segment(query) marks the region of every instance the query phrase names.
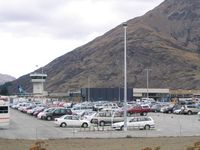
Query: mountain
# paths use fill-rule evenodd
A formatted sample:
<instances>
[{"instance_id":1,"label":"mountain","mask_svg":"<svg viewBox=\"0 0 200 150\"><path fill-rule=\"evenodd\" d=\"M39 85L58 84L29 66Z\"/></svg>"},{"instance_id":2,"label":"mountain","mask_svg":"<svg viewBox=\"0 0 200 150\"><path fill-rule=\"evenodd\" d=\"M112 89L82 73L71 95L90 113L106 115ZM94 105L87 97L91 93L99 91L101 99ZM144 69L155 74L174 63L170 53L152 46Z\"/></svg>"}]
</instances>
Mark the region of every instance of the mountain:
<instances>
[{"instance_id":1,"label":"mountain","mask_svg":"<svg viewBox=\"0 0 200 150\"><path fill-rule=\"evenodd\" d=\"M166 0L154 9L148 12L143 16L132 19L127 22L127 73L128 87L142 88L146 87L146 79L147 74L145 69L152 69L149 73L149 87L152 88L188 89L200 89L200 83L200 30L199 26L200 22L200 0ZM43 69L48 75L46 86L47 91L54 92L64 92L90 86L91 87L123 87L124 39L124 30L121 24L103 35L84 45L54 60L44 67ZM30 80L29 75L25 75L14 81L9 88L10 91L15 91L18 84L21 84L27 91L31 91L32 86Z\"/></svg>"},{"instance_id":2,"label":"mountain","mask_svg":"<svg viewBox=\"0 0 200 150\"><path fill-rule=\"evenodd\" d=\"M0 85L5 84L3 83L9 82L15 80L15 78L9 75L3 74L0 73Z\"/></svg>"}]
</instances>

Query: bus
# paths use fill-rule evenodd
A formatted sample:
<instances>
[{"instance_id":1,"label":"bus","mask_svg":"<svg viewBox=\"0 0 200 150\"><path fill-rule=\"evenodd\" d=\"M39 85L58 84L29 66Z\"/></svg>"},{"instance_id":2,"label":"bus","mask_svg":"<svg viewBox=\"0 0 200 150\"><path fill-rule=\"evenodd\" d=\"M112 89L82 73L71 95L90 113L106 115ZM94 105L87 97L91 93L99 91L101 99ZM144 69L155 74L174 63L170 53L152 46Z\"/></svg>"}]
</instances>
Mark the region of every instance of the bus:
<instances>
[{"instance_id":1,"label":"bus","mask_svg":"<svg viewBox=\"0 0 200 150\"><path fill-rule=\"evenodd\" d=\"M10 123L10 116L9 107L9 103L7 101L1 100L0 101L0 128L4 127L8 127Z\"/></svg>"}]
</instances>

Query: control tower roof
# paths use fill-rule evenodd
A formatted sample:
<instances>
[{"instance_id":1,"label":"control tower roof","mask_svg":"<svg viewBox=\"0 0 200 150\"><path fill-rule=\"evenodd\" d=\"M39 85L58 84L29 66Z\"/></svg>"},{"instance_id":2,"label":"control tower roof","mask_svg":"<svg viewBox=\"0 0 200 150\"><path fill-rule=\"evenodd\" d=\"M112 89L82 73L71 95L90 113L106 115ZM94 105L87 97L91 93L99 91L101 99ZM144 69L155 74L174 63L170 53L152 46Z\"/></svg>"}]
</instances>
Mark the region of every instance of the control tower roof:
<instances>
[{"instance_id":1,"label":"control tower roof","mask_svg":"<svg viewBox=\"0 0 200 150\"><path fill-rule=\"evenodd\" d=\"M34 73L30 74L30 77L47 77L47 74L41 73Z\"/></svg>"}]
</instances>

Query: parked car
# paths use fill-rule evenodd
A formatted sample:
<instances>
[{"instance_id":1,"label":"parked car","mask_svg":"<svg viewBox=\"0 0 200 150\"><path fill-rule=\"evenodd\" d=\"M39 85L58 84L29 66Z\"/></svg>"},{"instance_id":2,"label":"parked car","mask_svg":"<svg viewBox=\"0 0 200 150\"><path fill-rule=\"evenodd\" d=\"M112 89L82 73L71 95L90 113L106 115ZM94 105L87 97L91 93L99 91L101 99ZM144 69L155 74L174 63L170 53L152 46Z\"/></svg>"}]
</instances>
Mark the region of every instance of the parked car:
<instances>
[{"instance_id":1,"label":"parked car","mask_svg":"<svg viewBox=\"0 0 200 150\"><path fill-rule=\"evenodd\" d=\"M55 124L60 126L61 127L68 127L66 126L73 127L81 127L86 128L90 126L90 121L89 121L85 119L81 119L81 117L77 115L63 115L65 116L61 116L60 118L55 118L54 124L55 122Z\"/></svg>"},{"instance_id":2,"label":"parked car","mask_svg":"<svg viewBox=\"0 0 200 150\"><path fill-rule=\"evenodd\" d=\"M143 116L146 116L148 112L151 112L151 109L149 105L133 105L132 107L128 108L127 113L128 116L132 116L130 115L137 113Z\"/></svg>"},{"instance_id":3,"label":"parked car","mask_svg":"<svg viewBox=\"0 0 200 150\"><path fill-rule=\"evenodd\" d=\"M37 117L37 116L39 113L44 111L45 109L45 107L39 107L38 109L34 111L32 115L36 117Z\"/></svg>"},{"instance_id":4,"label":"parked car","mask_svg":"<svg viewBox=\"0 0 200 150\"><path fill-rule=\"evenodd\" d=\"M151 106L151 111L154 112L160 112L162 105L160 104L155 104Z\"/></svg>"},{"instance_id":5,"label":"parked car","mask_svg":"<svg viewBox=\"0 0 200 150\"><path fill-rule=\"evenodd\" d=\"M155 103L155 100L152 98L141 98L141 102L146 103Z\"/></svg>"},{"instance_id":6,"label":"parked car","mask_svg":"<svg viewBox=\"0 0 200 150\"><path fill-rule=\"evenodd\" d=\"M118 103L105 103L101 108L100 110L103 111L116 111L120 109L118 105L116 104Z\"/></svg>"},{"instance_id":7,"label":"parked car","mask_svg":"<svg viewBox=\"0 0 200 150\"><path fill-rule=\"evenodd\" d=\"M182 112L182 110L180 109L176 109L172 112L175 114L181 114Z\"/></svg>"},{"instance_id":8,"label":"parked car","mask_svg":"<svg viewBox=\"0 0 200 150\"><path fill-rule=\"evenodd\" d=\"M71 109L71 110L74 114L81 115L86 111L92 111L93 110L93 106L85 106L79 105L81 106L76 106L72 108Z\"/></svg>"},{"instance_id":9,"label":"parked car","mask_svg":"<svg viewBox=\"0 0 200 150\"><path fill-rule=\"evenodd\" d=\"M160 112L165 113L173 113L173 110L175 105L173 104L168 104L170 105L163 106L160 111Z\"/></svg>"},{"instance_id":10,"label":"parked car","mask_svg":"<svg viewBox=\"0 0 200 150\"><path fill-rule=\"evenodd\" d=\"M181 111L182 105L177 104L177 105L174 106L173 111L174 114L181 114L182 109Z\"/></svg>"},{"instance_id":11,"label":"parked car","mask_svg":"<svg viewBox=\"0 0 200 150\"><path fill-rule=\"evenodd\" d=\"M27 114L33 115L34 112L43 108L45 107L36 107L32 109L29 109L27 112Z\"/></svg>"},{"instance_id":12,"label":"parked car","mask_svg":"<svg viewBox=\"0 0 200 150\"><path fill-rule=\"evenodd\" d=\"M154 120L150 117L146 116L140 116L138 117L134 117L128 120L127 123L127 128L132 129L134 129L135 128L148 130L152 128L155 128L155 124ZM113 128L116 130L123 130L124 126L124 122L117 122L119 123L115 123L112 125L112 129Z\"/></svg>"},{"instance_id":13,"label":"parked car","mask_svg":"<svg viewBox=\"0 0 200 150\"><path fill-rule=\"evenodd\" d=\"M185 105L182 107L182 111L180 111L184 114L189 114L187 115L196 114L200 111L200 107L194 104L192 105Z\"/></svg>"},{"instance_id":14,"label":"parked car","mask_svg":"<svg viewBox=\"0 0 200 150\"><path fill-rule=\"evenodd\" d=\"M81 117L89 121L91 121L93 118L97 113L96 111L85 111Z\"/></svg>"},{"instance_id":15,"label":"parked car","mask_svg":"<svg viewBox=\"0 0 200 150\"><path fill-rule=\"evenodd\" d=\"M55 108L55 109L51 111L44 114L43 119L48 120L50 120L48 121L55 119L53 118L57 118L67 114L69 115L73 114L72 113L71 109L61 108Z\"/></svg>"},{"instance_id":16,"label":"parked car","mask_svg":"<svg viewBox=\"0 0 200 150\"><path fill-rule=\"evenodd\" d=\"M52 111L56 108L53 107L52 108L48 108L39 113L37 116L38 119L44 119L44 117L46 114L47 113Z\"/></svg>"},{"instance_id":17,"label":"parked car","mask_svg":"<svg viewBox=\"0 0 200 150\"><path fill-rule=\"evenodd\" d=\"M95 104L93 106L93 110L96 111L101 111L99 110L103 109L103 107L109 103L111 102L103 101L97 101L99 102L95 102Z\"/></svg>"},{"instance_id":18,"label":"parked car","mask_svg":"<svg viewBox=\"0 0 200 150\"><path fill-rule=\"evenodd\" d=\"M124 116L122 112L118 112L106 111L102 111L98 113L91 119L91 123L92 123L102 126L110 124L117 122L123 121L124 120Z\"/></svg>"}]
</instances>

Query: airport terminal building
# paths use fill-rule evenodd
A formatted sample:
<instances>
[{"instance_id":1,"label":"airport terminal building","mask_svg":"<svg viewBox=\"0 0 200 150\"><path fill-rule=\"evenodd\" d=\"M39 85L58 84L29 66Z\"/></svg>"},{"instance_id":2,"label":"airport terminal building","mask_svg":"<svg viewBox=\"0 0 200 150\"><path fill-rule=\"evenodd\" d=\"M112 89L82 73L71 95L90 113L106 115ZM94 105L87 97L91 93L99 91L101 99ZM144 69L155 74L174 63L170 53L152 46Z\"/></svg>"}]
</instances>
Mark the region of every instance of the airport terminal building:
<instances>
[{"instance_id":1,"label":"airport terminal building","mask_svg":"<svg viewBox=\"0 0 200 150\"><path fill-rule=\"evenodd\" d=\"M158 100L168 98L170 97L170 91L169 89L153 88L148 88L150 89L144 88L133 88L133 98L136 99L138 98L139 99L143 97L147 97L152 98L156 100Z\"/></svg>"},{"instance_id":2,"label":"airport terminal building","mask_svg":"<svg viewBox=\"0 0 200 150\"><path fill-rule=\"evenodd\" d=\"M82 88L81 91L81 97L83 101L122 101L120 102L124 101L124 89L122 88ZM144 88L128 88L127 91L127 101L133 101L131 100L141 99L142 97L146 97L153 98L156 100L158 100L171 97L170 96L170 90L168 89L164 89L148 88L150 89Z\"/></svg>"}]
</instances>

